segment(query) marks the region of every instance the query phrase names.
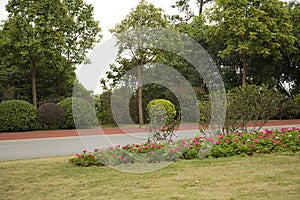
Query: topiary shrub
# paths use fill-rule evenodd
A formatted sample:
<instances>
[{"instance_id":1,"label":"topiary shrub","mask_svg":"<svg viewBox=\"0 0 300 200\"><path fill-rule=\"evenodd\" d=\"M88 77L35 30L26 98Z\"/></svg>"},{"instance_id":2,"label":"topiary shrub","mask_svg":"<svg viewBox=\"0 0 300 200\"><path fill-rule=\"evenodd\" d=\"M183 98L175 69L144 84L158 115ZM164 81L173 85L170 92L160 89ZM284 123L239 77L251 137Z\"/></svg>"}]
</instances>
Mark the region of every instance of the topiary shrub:
<instances>
[{"instance_id":1,"label":"topiary shrub","mask_svg":"<svg viewBox=\"0 0 300 200\"><path fill-rule=\"evenodd\" d=\"M35 107L31 104L29 102L17 100L12 100L8 101L4 101L0 103L0 130L1 132L6 131L26 131L31 130L36 126L37 112Z\"/></svg>"},{"instance_id":2,"label":"topiary shrub","mask_svg":"<svg viewBox=\"0 0 300 200\"><path fill-rule=\"evenodd\" d=\"M174 104L173 105L170 101L163 99L157 99L150 101L146 109L148 111L150 118L150 124L148 128L149 131L148 142L170 142L172 139L174 130L178 124L178 122L176 119L176 110Z\"/></svg>"},{"instance_id":3,"label":"topiary shrub","mask_svg":"<svg viewBox=\"0 0 300 200\"><path fill-rule=\"evenodd\" d=\"M70 97L65 99L58 103L63 109L65 112L66 116L66 120L63 126L61 127L66 128L87 128L92 127L97 125L96 115L94 110L91 104L83 99Z\"/></svg>"},{"instance_id":4,"label":"topiary shrub","mask_svg":"<svg viewBox=\"0 0 300 200\"><path fill-rule=\"evenodd\" d=\"M38 115L37 113L38 118L38 122L39 122L41 126L46 126L46 128L57 128L61 127L64 123L66 119L65 113L61 106L58 105L54 103L45 103L38 108Z\"/></svg>"}]
</instances>

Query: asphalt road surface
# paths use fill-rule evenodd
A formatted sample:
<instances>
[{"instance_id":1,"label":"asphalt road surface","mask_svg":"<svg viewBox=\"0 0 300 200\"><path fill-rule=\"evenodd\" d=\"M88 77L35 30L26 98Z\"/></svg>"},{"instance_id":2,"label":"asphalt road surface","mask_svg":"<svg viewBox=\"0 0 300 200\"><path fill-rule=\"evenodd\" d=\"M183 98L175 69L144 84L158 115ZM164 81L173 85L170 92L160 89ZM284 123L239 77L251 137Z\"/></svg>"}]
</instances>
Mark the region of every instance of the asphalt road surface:
<instances>
[{"instance_id":1,"label":"asphalt road surface","mask_svg":"<svg viewBox=\"0 0 300 200\"><path fill-rule=\"evenodd\" d=\"M122 145L137 143L142 143L146 142L147 137L147 133L142 133L119 134L107 135L77 136L67 137L46 138L38 139L28 139L8 140L4 140L0 141L0 160L13 160L20 159L37 158L68 155L73 155L80 152L85 149L89 151L93 150L95 148L99 148L99 149L117 145L117 144ZM189 138L195 135L201 133L196 130L181 130L177 135L176 139L185 138ZM267 128L272 129L284 127L288 128L291 127L296 127L300 128L300 124L295 125L281 126L264 127Z\"/></svg>"}]
</instances>

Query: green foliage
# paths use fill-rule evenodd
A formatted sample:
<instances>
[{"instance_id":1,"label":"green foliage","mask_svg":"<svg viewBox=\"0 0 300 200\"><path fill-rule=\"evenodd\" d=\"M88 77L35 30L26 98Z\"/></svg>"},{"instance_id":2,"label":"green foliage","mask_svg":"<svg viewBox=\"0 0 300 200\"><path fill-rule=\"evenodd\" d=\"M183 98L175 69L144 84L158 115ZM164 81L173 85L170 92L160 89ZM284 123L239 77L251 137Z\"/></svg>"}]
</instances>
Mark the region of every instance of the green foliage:
<instances>
[{"instance_id":1,"label":"green foliage","mask_svg":"<svg viewBox=\"0 0 300 200\"><path fill-rule=\"evenodd\" d=\"M87 128L92 127L97 125L96 116L93 108L91 104L88 102L82 99L78 98L72 98L70 97L65 99L58 103L63 109L64 110L66 115L66 119L65 124L61 127L66 128Z\"/></svg>"},{"instance_id":2,"label":"green foliage","mask_svg":"<svg viewBox=\"0 0 300 200\"><path fill-rule=\"evenodd\" d=\"M46 128L58 128L62 126L65 122L66 118L64 110L58 105L54 103L45 103L38 108L37 117L38 121L42 126L46 126Z\"/></svg>"},{"instance_id":3,"label":"green foliage","mask_svg":"<svg viewBox=\"0 0 300 200\"><path fill-rule=\"evenodd\" d=\"M251 58L258 55L270 58L277 61L283 58L282 49L294 49L293 45L295 40L295 38L292 33L292 26L289 14L285 3L278 0L265 1L261 2L253 0L216 0L214 5L207 14L210 20L215 25L207 32L212 43L216 40L224 44L217 54L224 59L225 58L237 54L242 62L240 68L241 70L242 68L243 76L242 82L245 87L248 74L248 69Z\"/></svg>"},{"instance_id":4,"label":"green foliage","mask_svg":"<svg viewBox=\"0 0 300 200\"><path fill-rule=\"evenodd\" d=\"M97 119L99 124L104 125L111 125L115 126L116 124L116 122L114 120L111 108L111 98L112 92L110 91L106 91L99 95L96 95L94 99L95 103L96 113Z\"/></svg>"},{"instance_id":5,"label":"green foliage","mask_svg":"<svg viewBox=\"0 0 300 200\"><path fill-rule=\"evenodd\" d=\"M294 98L289 98L285 99L279 104L277 113L276 114L275 119L299 119L300 117L300 96L299 94Z\"/></svg>"},{"instance_id":6,"label":"green foliage","mask_svg":"<svg viewBox=\"0 0 300 200\"><path fill-rule=\"evenodd\" d=\"M227 93L227 107L225 125L225 129L226 131L239 129L246 130L248 122L254 122L256 126L260 127L266 123L270 118L274 117L277 112L278 106L282 99L282 95L276 90L270 89L266 86L261 86L249 85L245 87L238 87L231 90ZM211 109L211 105L208 98L200 100L198 103L200 110L200 123L209 123L210 119Z\"/></svg>"},{"instance_id":7,"label":"green foliage","mask_svg":"<svg viewBox=\"0 0 300 200\"><path fill-rule=\"evenodd\" d=\"M18 100L11 100L9 101L4 101L0 103L0 131L28 131L33 129L36 125L37 112L34 106L27 102Z\"/></svg>"},{"instance_id":8,"label":"green foliage","mask_svg":"<svg viewBox=\"0 0 300 200\"><path fill-rule=\"evenodd\" d=\"M64 1L56 0L51 1L43 0L39 1L29 0L12 0L7 3L6 9L8 13L8 18L3 24L3 30L1 36L0 50L1 58L0 65L6 69L17 71L13 76L13 80L20 79L16 81L7 81L4 88L7 89L12 85L24 93L26 91L26 97L30 97L31 101L35 107L40 99L44 100L48 98L58 98L62 96L68 96L72 88L72 84L75 79L75 65L80 63L86 60L86 55L88 50L93 48L94 44L98 41L100 29L97 22L93 20L93 7L82 0L62 0ZM19 97L21 96L15 93L15 96ZM26 90L22 87L25 86Z\"/></svg>"},{"instance_id":9,"label":"green foliage","mask_svg":"<svg viewBox=\"0 0 300 200\"><path fill-rule=\"evenodd\" d=\"M68 161L73 164L79 166L88 166L95 165L99 166L106 165L116 165L138 163L152 163L169 161L175 161L180 158L188 160L193 159L200 159L208 157L218 158L222 157L239 156L251 156L257 154L266 154L278 152L300 152L300 131L298 128L286 129L284 128L279 130L269 130L245 132L231 132L230 134L222 135L217 135L213 137L203 136L196 136L193 138L176 141L169 143L156 144L152 143L138 144L130 144L122 146L118 145L104 149L96 149L92 152L88 152L85 150Z\"/></svg>"},{"instance_id":10,"label":"green foliage","mask_svg":"<svg viewBox=\"0 0 300 200\"><path fill-rule=\"evenodd\" d=\"M149 133L148 138L148 142L160 143L161 142L170 142L173 138L173 134L178 124L178 120L176 118L176 110L174 104L173 105L170 101L163 99L155 99L151 101L150 101L146 109L148 111L150 118L150 124L148 127L148 131Z\"/></svg>"},{"instance_id":11,"label":"green foliage","mask_svg":"<svg viewBox=\"0 0 300 200\"><path fill-rule=\"evenodd\" d=\"M151 121L150 123L156 125L167 125L173 122L174 122L176 115L176 111L175 107L173 103L167 100L163 99L156 99L151 101L150 101L146 108L149 113L149 114Z\"/></svg>"}]
</instances>

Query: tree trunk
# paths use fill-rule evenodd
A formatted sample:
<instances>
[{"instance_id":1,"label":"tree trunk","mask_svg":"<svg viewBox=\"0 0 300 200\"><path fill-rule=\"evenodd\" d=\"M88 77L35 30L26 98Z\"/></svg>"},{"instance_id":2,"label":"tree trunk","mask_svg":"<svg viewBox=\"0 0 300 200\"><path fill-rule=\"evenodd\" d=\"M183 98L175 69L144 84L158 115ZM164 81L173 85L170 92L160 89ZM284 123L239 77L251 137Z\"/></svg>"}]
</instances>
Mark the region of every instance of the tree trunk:
<instances>
[{"instance_id":1,"label":"tree trunk","mask_svg":"<svg viewBox=\"0 0 300 200\"><path fill-rule=\"evenodd\" d=\"M138 105L139 121L139 126L143 125L144 124L143 115L143 109L142 98L143 100L142 95L143 95L142 92L142 66L139 65L138 68Z\"/></svg>"},{"instance_id":2,"label":"tree trunk","mask_svg":"<svg viewBox=\"0 0 300 200\"><path fill-rule=\"evenodd\" d=\"M37 101L36 86L36 64L34 60L32 62L31 76L32 84L32 102L34 107L37 107Z\"/></svg>"},{"instance_id":3,"label":"tree trunk","mask_svg":"<svg viewBox=\"0 0 300 200\"><path fill-rule=\"evenodd\" d=\"M247 72L248 68L247 64L248 64L247 58L245 53L243 51L242 56L243 69L242 72L242 87L246 87Z\"/></svg>"},{"instance_id":4,"label":"tree trunk","mask_svg":"<svg viewBox=\"0 0 300 200\"><path fill-rule=\"evenodd\" d=\"M199 5L199 17L203 12L204 0L200 0Z\"/></svg>"}]
</instances>

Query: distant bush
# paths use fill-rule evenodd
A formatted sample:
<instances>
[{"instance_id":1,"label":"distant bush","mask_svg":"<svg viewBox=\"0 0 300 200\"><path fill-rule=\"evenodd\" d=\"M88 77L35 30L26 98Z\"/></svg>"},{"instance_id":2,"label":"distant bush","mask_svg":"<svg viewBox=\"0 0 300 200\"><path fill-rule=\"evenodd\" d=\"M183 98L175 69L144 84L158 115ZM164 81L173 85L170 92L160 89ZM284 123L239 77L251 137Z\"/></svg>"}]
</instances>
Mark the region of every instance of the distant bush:
<instances>
[{"instance_id":1,"label":"distant bush","mask_svg":"<svg viewBox=\"0 0 300 200\"><path fill-rule=\"evenodd\" d=\"M86 128L90 127L98 125L97 124L97 122L95 112L91 104L88 102L82 99L78 98L71 98L70 96L57 104L61 106L65 112L66 116L66 120L63 126L61 127L66 128Z\"/></svg>"},{"instance_id":2,"label":"distant bush","mask_svg":"<svg viewBox=\"0 0 300 200\"><path fill-rule=\"evenodd\" d=\"M58 105L54 103L45 103L38 108L38 121L42 127L46 126L46 128L57 128L61 127L64 123L66 119L65 113L61 106Z\"/></svg>"},{"instance_id":3,"label":"distant bush","mask_svg":"<svg viewBox=\"0 0 300 200\"><path fill-rule=\"evenodd\" d=\"M281 102L278 107L278 110L274 119L281 119L279 120L286 119L296 119L300 117L300 103L297 102L296 99L290 98L288 99L286 99Z\"/></svg>"},{"instance_id":4,"label":"distant bush","mask_svg":"<svg viewBox=\"0 0 300 200\"><path fill-rule=\"evenodd\" d=\"M4 101L0 103L0 131L27 131L31 130L36 126L37 112L35 107L29 103L25 101L15 100L12 100L8 101Z\"/></svg>"}]
</instances>

